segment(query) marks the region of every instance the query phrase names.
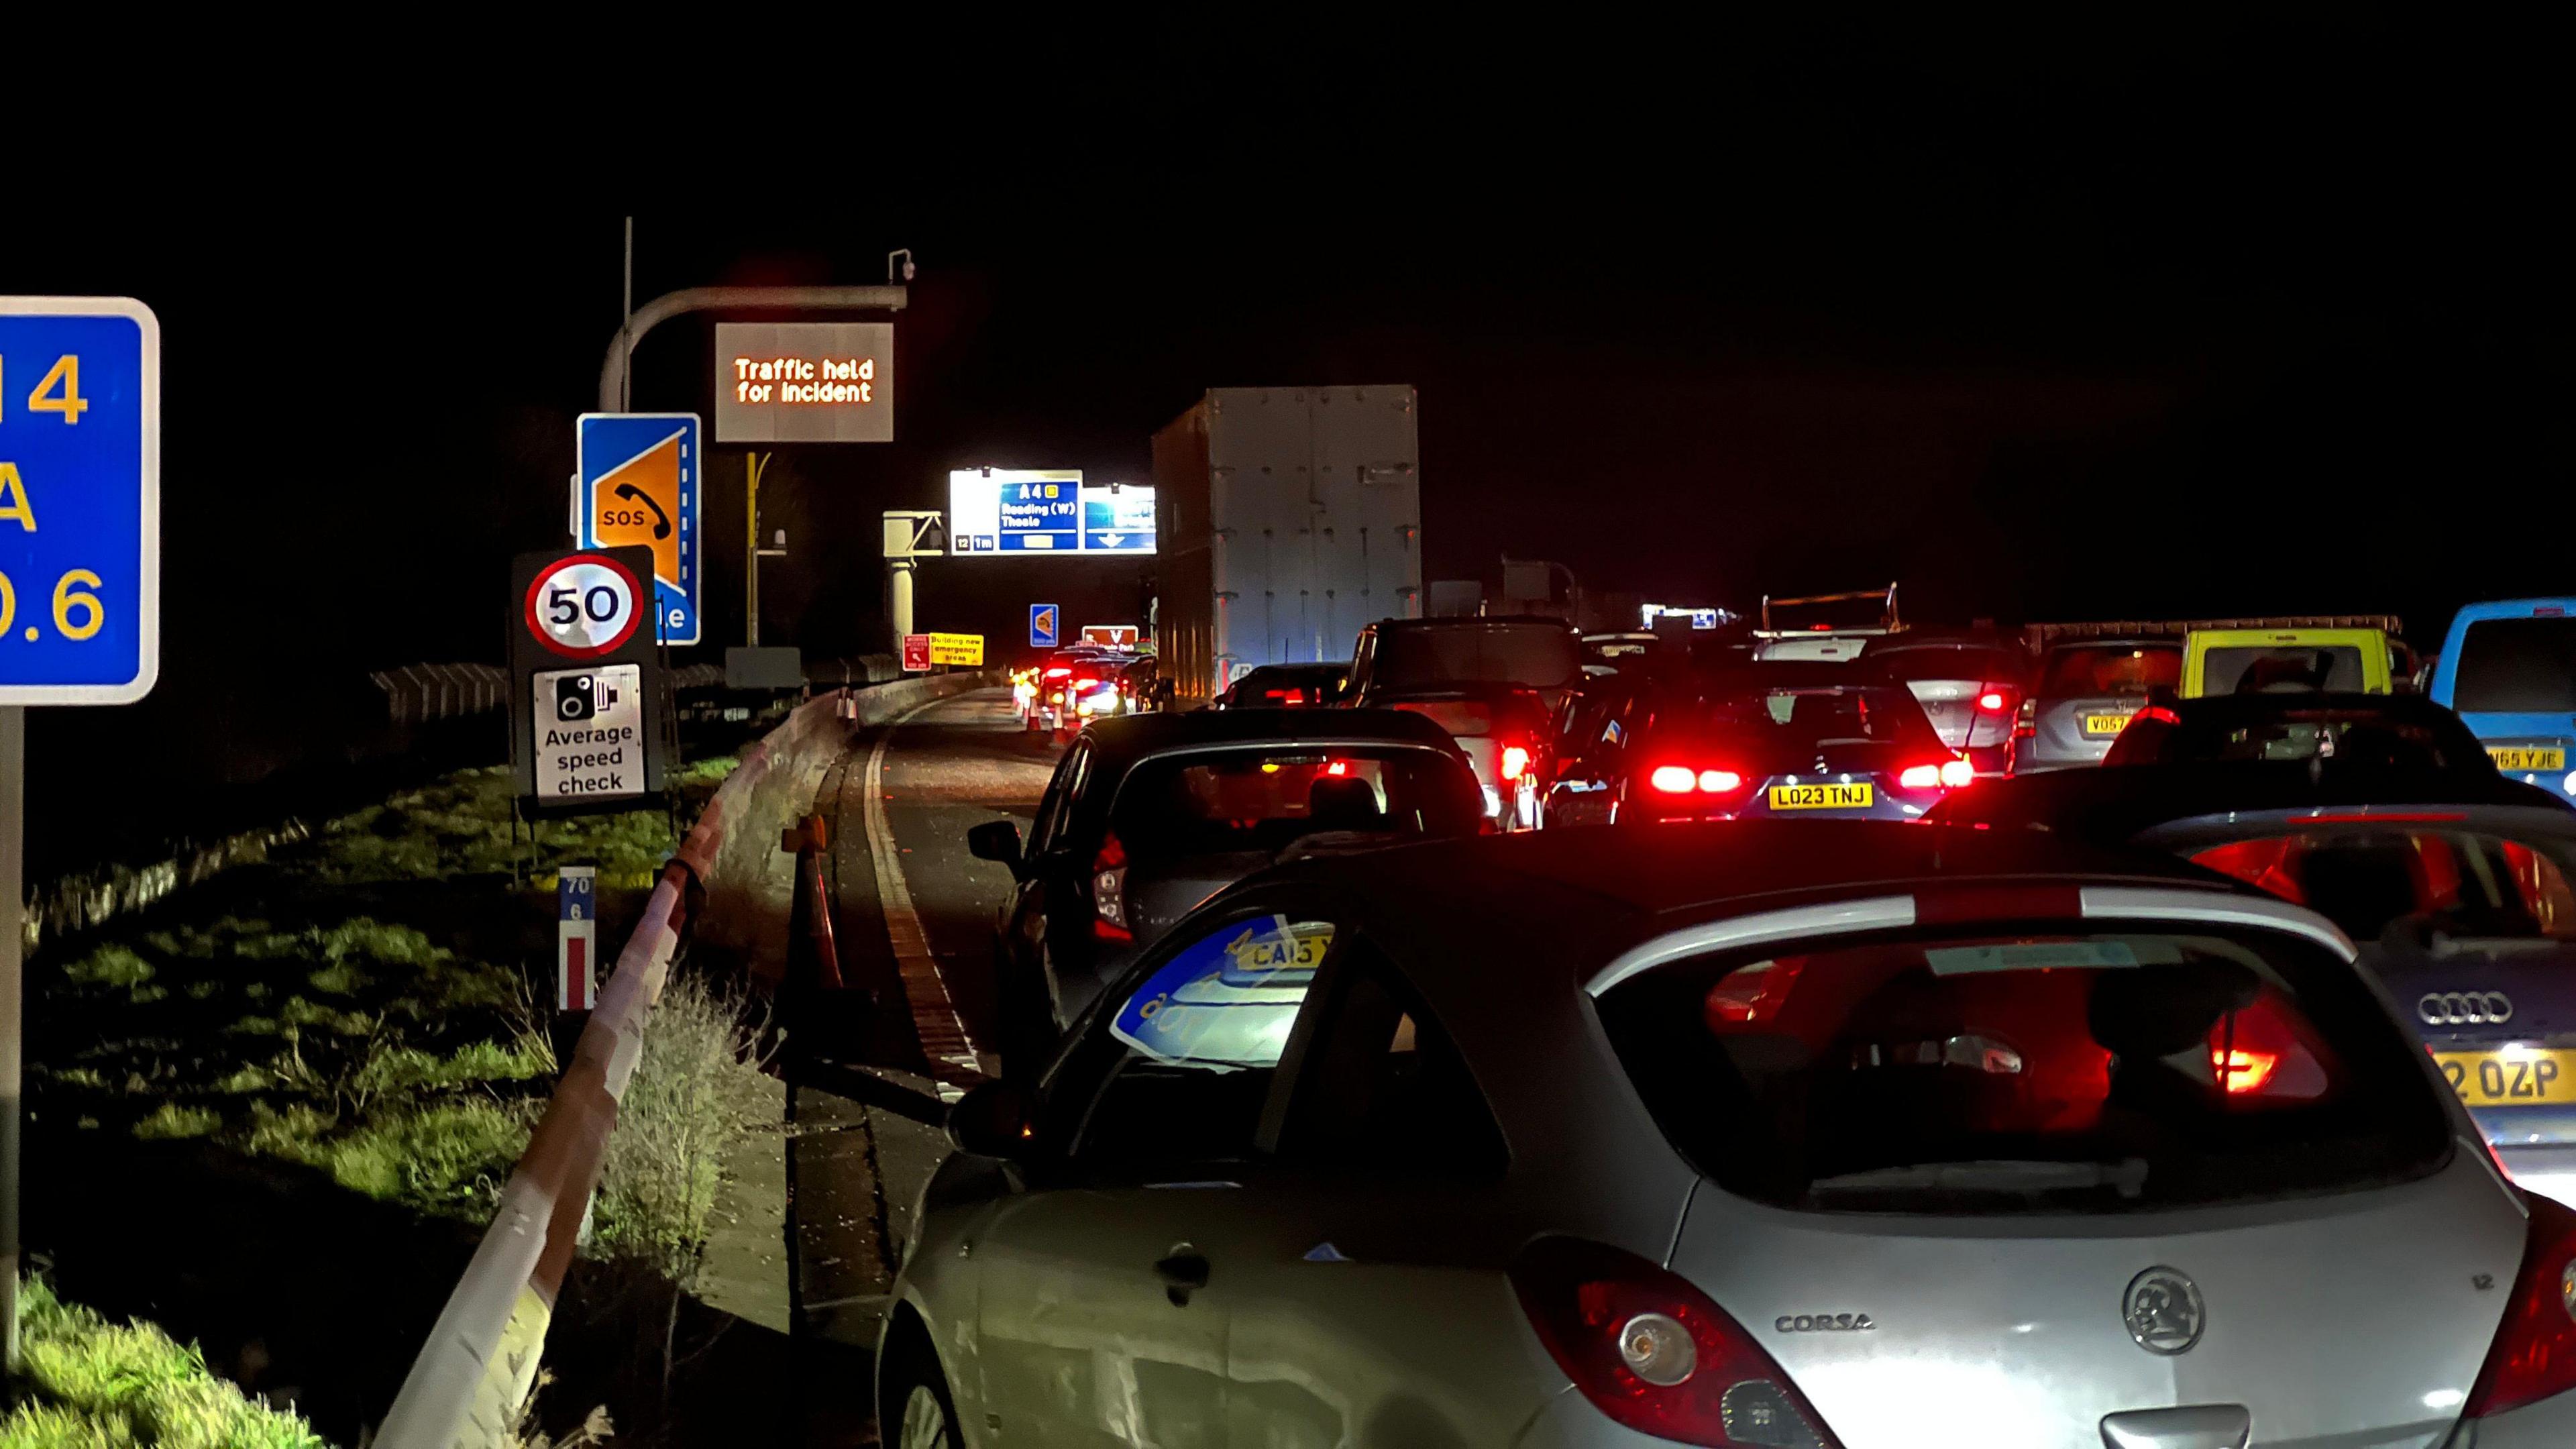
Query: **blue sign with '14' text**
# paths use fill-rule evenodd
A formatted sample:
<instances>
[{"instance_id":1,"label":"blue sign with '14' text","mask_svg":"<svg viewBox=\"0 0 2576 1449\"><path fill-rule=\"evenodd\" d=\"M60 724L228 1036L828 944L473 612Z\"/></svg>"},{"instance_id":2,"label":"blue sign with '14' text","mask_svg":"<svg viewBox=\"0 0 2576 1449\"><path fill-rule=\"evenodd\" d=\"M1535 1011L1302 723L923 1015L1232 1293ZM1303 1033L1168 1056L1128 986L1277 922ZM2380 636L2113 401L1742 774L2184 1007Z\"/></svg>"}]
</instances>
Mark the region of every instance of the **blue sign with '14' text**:
<instances>
[{"instance_id":1,"label":"blue sign with '14' text","mask_svg":"<svg viewBox=\"0 0 2576 1449\"><path fill-rule=\"evenodd\" d=\"M159 327L151 309L130 298L0 298L0 705L131 703L149 693L158 673L159 539L158 535Z\"/></svg>"}]
</instances>

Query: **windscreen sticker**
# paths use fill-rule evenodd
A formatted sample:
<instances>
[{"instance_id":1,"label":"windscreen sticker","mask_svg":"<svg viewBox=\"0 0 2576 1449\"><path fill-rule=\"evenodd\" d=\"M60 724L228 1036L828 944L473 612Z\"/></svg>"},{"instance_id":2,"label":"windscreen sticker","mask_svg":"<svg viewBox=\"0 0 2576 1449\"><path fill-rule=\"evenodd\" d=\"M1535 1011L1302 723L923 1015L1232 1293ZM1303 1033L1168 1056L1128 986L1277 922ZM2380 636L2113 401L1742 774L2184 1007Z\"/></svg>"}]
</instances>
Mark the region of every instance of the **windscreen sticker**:
<instances>
[{"instance_id":1,"label":"windscreen sticker","mask_svg":"<svg viewBox=\"0 0 2576 1449\"><path fill-rule=\"evenodd\" d=\"M2011 943L1926 949L1923 954L1927 965L1936 976L2056 969L2102 969L2135 968L2141 964L2129 943L2118 941L2070 941L2060 942Z\"/></svg>"},{"instance_id":2,"label":"windscreen sticker","mask_svg":"<svg viewBox=\"0 0 2576 1449\"><path fill-rule=\"evenodd\" d=\"M1326 922L1294 922L1274 916L1227 926L1188 945L1157 970L1125 1001L1111 1027L1114 1036L1157 1060L1219 1069L1275 1065L1315 970L1330 949L1335 929Z\"/></svg>"}]
</instances>

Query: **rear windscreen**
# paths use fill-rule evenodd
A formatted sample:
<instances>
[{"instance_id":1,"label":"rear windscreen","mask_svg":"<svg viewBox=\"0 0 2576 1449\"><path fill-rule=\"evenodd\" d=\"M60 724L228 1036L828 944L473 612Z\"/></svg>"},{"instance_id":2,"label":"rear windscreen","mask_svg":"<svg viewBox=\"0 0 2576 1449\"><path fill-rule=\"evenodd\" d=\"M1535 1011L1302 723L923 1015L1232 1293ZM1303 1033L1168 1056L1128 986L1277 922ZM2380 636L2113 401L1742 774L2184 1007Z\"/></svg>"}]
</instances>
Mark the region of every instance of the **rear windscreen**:
<instances>
[{"instance_id":1,"label":"rear windscreen","mask_svg":"<svg viewBox=\"0 0 2576 1449\"><path fill-rule=\"evenodd\" d=\"M1951 681L2013 683L2023 678L2027 669L2026 657L2007 650L1969 647L1868 650L1863 657L1889 677L1902 681Z\"/></svg>"},{"instance_id":2,"label":"rear windscreen","mask_svg":"<svg viewBox=\"0 0 2576 1449\"><path fill-rule=\"evenodd\" d=\"M2277 932L2108 931L2062 934L1925 936L1795 954L1737 953L1656 967L1604 994L1598 1008L1621 1061L1667 1134L1711 1179L1741 1195L1803 1209L1924 1212L2133 1211L2331 1190L2414 1175L2438 1165L2447 1149L2446 1120L2416 1048L2387 1017L2351 965L2315 943Z\"/></svg>"},{"instance_id":3,"label":"rear windscreen","mask_svg":"<svg viewBox=\"0 0 2576 1449\"><path fill-rule=\"evenodd\" d=\"M2157 737L2154 761L2164 763L2332 759L2342 765L2395 769L2485 769L2485 752L2463 728L2443 728L2432 722L2360 711L2292 708L2247 724L2193 717Z\"/></svg>"},{"instance_id":4,"label":"rear windscreen","mask_svg":"<svg viewBox=\"0 0 2576 1449\"><path fill-rule=\"evenodd\" d=\"M2490 619L2469 624L2459 648L2453 704L2460 711L2526 712L2576 712L2576 619L2566 618Z\"/></svg>"},{"instance_id":5,"label":"rear windscreen","mask_svg":"<svg viewBox=\"0 0 2576 1449\"><path fill-rule=\"evenodd\" d=\"M2178 646L2134 645L2086 645L2060 647L2048 653L2038 694L2045 698L2062 699L2104 695L2143 696L2156 687L2177 687L2180 681L2182 653Z\"/></svg>"},{"instance_id":6,"label":"rear windscreen","mask_svg":"<svg viewBox=\"0 0 2576 1449\"><path fill-rule=\"evenodd\" d=\"M1340 669L1287 669L1265 667L1252 670L1235 683L1231 691L1233 702L1246 706L1278 705L1289 706L1329 704L1338 699L1343 679Z\"/></svg>"},{"instance_id":7,"label":"rear windscreen","mask_svg":"<svg viewBox=\"0 0 2576 1449\"><path fill-rule=\"evenodd\" d=\"M2205 653L2203 694L2211 695L2291 691L2359 692L2365 688L2363 653L2357 646L2237 646L2211 648Z\"/></svg>"},{"instance_id":8,"label":"rear windscreen","mask_svg":"<svg viewBox=\"0 0 2576 1449\"><path fill-rule=\"evenodd\" d=\"M2568 884L2576 843L2535 833L2524 837L2427 824L2325 828L2250 838L2202 848L2191 859L2322 913L2359 943L2379 943L2429 957L2436 949L2456 955L2474 942L2576 941L2576 896Z\"/></svg>"},{"instance_id":9,"label":"rear windscreen","mask_svg":"<svg viewBox=\"0 0 2576 1449\"><path fill-rule=\"evenodd\" d=\"M1873 746L1937 761L1950 755L1910 691L1898 686L1849 686L1841 687L1783 688L1716 698L1702 705L1692 732L1717 744L1742 747L1756 769L1794 769L1810 764L1819 753Z\"/></svg>"},{"instance_id":10,"label":"rear windscreen","mask_svg":"<svg viewBox=\"0 0 2576 1449\"><path fill-rule=\"evenodd\" d=\"M1384 630L1378 638L1369 678L1379 687L1408 688L1485 684L1547 689L1561 688L1581 679L1583 661L1579 637L1564 629L1543 625L1493 625Z\"/></svg>"},{"instance_id":11,"label":"rear windscreen","mask_svg":"<svg viewBox=\"0 0 2576 1449\"><path fill-rule=\"evenodd\" d=\"M1330 749L1308 746L1169 757L1139 764L1121 785L1109 821L1129 857L1143 859L1242 852L1275 852L1302 838L1323 832L1363 832L1397 839L1474 834L1482 817L1481 791L1464 763L1426 749Z\"/></svg>"}]
</instances>

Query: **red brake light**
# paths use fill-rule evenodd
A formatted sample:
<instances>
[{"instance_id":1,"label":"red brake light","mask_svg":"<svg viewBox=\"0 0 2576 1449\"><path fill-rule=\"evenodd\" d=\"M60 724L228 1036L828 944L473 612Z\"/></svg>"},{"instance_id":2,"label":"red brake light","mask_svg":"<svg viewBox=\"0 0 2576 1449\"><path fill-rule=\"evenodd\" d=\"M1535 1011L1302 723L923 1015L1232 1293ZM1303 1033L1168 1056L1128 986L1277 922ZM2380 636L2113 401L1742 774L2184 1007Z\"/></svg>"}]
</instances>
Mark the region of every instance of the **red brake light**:
<instances>
[{"instance_id":1,"label":"red brake light","mask_svg":"<svg viewBox=\"0 0 2576 1449\"><path fill-rule=\"evenodd\" d=\"M2036 732L2036 698L2025 698L2021 703L2014 728L2015 737L2034 737Z\"/></svg>"},{"instance_id":2,"label":"red brake light","mask_svg":"<svg viewBox=\"0 0 2576 1449\"><path fill-rule=\"evenodd\" d=\"M1072 672L1069 667L1052 667L1045 670L1045 677L1051 679L1062 678L1070 676Z\"/></svg>"},{"instance_id":3,"label":"red brake light","mask_svg":"<svg viewBox=\"0 0 2576 1449\"><path fill-rule=\"evenodd\" d=\"M1325 773L1330 776L1339 777L1346 777L1349 772L1349 762L1340 760L1335 760L1327 763L1325 767Z\"/></svg>"},{"instance_id":4,"label":"red brake light","mask_svg":"<svg viewBox=\"0 0 2576 1449\"><path fill-rule=\"evenodd\" d=\"M2557 618L2566 616L2564 606L2552 605L2541 605L2534 608L2534 617L2545 618Z\"/></svg>"},{"instance_id":5,"label":"red brake light","mask_svg":"<svg viewBox=\"0 0 2576 1449\"><path fill-rule=\"evenodd\" d=\"M1940 765L1938 773L1940 782L1944 787L1957 788L1975 783L1975 768L1967 759L1953 759Z\"/></svg>"},{"instance_id":6,"label":"red brake light","mask_svg":"<svg viewBox=\"0 0 2576 1449\"><path fill-rule=\"evenodd\" d=\"M1933 764L1921 764L1904 768L1899 775L1899 786L1910 789L1934 789L1940 786L1940 767Z\"/></svg>"},{"instance_id":7,"label":"red brake light","mask_svg":"<svg viewBox=\"0 0 2576 1449\"><path fill-rule=\"evenodd\" d=\"M1528 769L1530 762L1530 751L1522 745L1508 745L1501 750L1499 767L1502 780L1515 781Z\"/></svg>"},{"instance_id":8,"label":"red brake light","mask_svg":"<svg viewBox=\"0 0 2576 1449\"><path fill-rule=\"evenodd\" d=\"M1711 1449L1804 1444L1840 1449L1838 1442L1780 1368L1730 1316L1690 1282L1635 1255L1581 1239L1545 1236L1525 1249L1509 1273L1525 1313L1552 1358L1591 1404L1615 1422L1641 1433ZM1731 1426L1753 1436L1736 1438Z\"/></svg>"},{"instance_id":9,"label":"red brake light","mask_svg":"<svg viewBox=\"0 0 2576 1449\"><path fill-rule=\"evenodd\" d=\"M1095 939L1122 943L1134 941L1124 902L1124 887L1127 859L1122 843L1113 831L1105 834L1092 866L1095 913L1093 928Z\"/></svg>"},{"instance_id":10,"label":"red brake light","mask_svg":"<svg viewBox=\"0 0 2576 1449\"><path fill-rule=\"evenodd\" d=\"M2213 1047L2210 1052L2213 1070L2218 1076L2224 1091L2232 1096L2259 1092L2272 1078L2281 1061L2278 1054L2240 1047L2229 1049Z\"/></svg>"},{"instance_id":11,"label":"red brake light","mask_svg":"<svg viewBox=\"0 0 2576 1449\"><path fill-rule=\"evenodd\" d=\"M1977 704L1980 710L1999 712L2005 709L2008 702L2006 694L2000 691L1990 690L1978 696Z\"/></svg>"},{"instance_id":12,"label":"red brake light","mask_svg":"<svg viewBox=\"0 0 2576 1449\"><path fill-rule=\"evenodd\" d=\"M2140 710L2133 716L2132 723L2143 721L2171 725L2179 725L2180 721L2178 714L2171 708L2159 705L2152 705Z\"/></svg>"},{"instance_id":13,"label":"red brake light","mask_svg":"<svg viewBox=\"0 0 2576 1449\"><path fill-rule=\"evenodd\" d=\"M1709 794L1723 794L1741 789L1745 783L1742 775L1736 771L1712 768L1694 770L1690 765L1669 764L1654 768L1648 775L1648 782L1655 790L1670 794L1687 794L1696 791Z\"/></svg>"},{"instance_id":14,"label":"red brake light","mask_svg":"<svg viewBox=\"0 0 2576 1449\"><path fill-rule=\"evenodd\" d=\"M2548 1198L2526 1194L2529 1215L2525 1255L2490 1353L2462 1413L2471 1419L2495 1415L2576 1388L2576 1213Z\"/></svg>"}]
</instances>

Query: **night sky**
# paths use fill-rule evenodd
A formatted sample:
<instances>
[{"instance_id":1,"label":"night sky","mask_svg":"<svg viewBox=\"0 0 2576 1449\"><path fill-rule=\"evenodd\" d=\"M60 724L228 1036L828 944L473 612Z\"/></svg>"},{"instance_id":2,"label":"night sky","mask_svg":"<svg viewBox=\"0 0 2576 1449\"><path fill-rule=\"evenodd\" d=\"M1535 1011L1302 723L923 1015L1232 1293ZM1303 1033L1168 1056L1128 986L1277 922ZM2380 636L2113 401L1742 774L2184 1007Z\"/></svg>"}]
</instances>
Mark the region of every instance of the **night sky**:
<instances>
[{"instance_id":1,"label":"night sky","mask_svg":"<svg viewBox=\"0 0 2576 1449\"><path fill-rule=\"evenodd\" d=\"M624 118L610 160L585 164L597 118L533 109L545 72L475 90L341 72L306 95L290 70L173 100L154 161L54 184L24 167L0 241L0 290L133 293L165 326L166 666L147 720L415 659L498 659L507 555L554 541L573 441L618 314L620 218L637 216L636 296L718 281L881 282L888 248L911 246L922 270L898 330L898 442L784 450L763 491L796 556L768 576L768 634L825 654L876 646L878 509L942 504L946 469L981 462L1146 478L1149 435L1211 385L1407 382L1421 389L1426 576L1490 576L1500 553L1560 558L1588 584L1708 602L1903 579L1912 616L2025 618L2396 610L2428 648L2460 600L2566 588L2568 309L2563 87L2540 85L2537 37L2399 26L2323 11L2255 26L2174 22L2134 31L1670 32L1551 16L1545 53L1487 54L1493 38L1301 15L1293 37L1206 38L1188 24L1010 59L910 45L847 95L865 145L764 155L715 122L717 82L689 113ZM637 407L705 410L710 331L685 320L654 333L638 360ZM1009 629L1030 587L958 562L924 574L924 621ZM716 642L739 634L740 453L718 450L707 537ZM348 122L319 143L292 123L320 109ZM1109 565L1088 587L1133 592L1132 567ZM779 95L839 95L766 75ZM41 722L66 747L89 726Z\"/></svg>"}]
</instances>

